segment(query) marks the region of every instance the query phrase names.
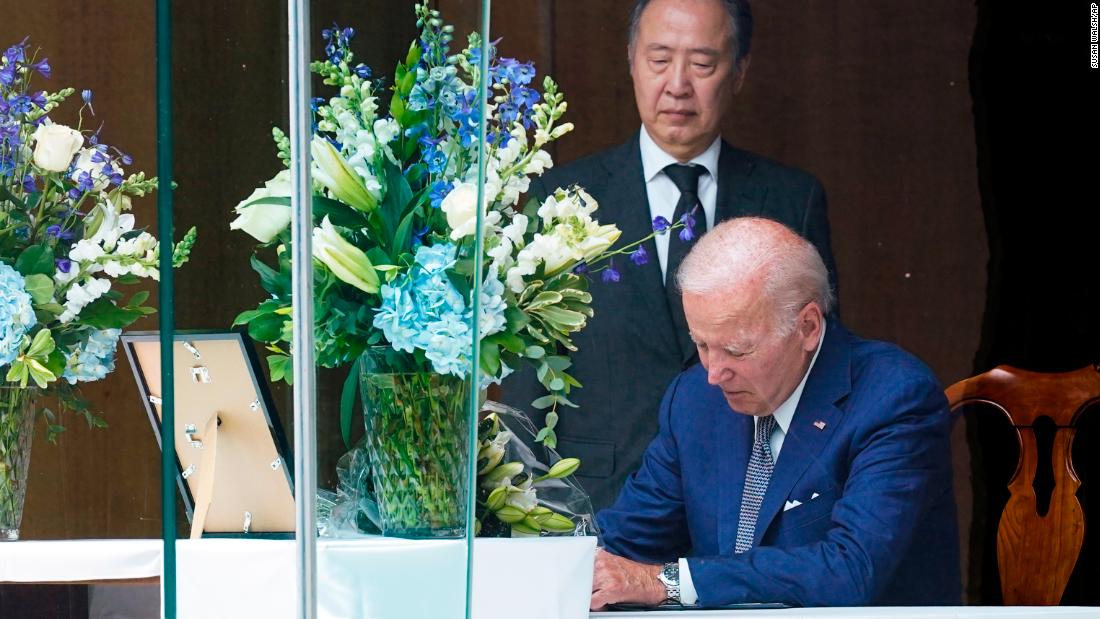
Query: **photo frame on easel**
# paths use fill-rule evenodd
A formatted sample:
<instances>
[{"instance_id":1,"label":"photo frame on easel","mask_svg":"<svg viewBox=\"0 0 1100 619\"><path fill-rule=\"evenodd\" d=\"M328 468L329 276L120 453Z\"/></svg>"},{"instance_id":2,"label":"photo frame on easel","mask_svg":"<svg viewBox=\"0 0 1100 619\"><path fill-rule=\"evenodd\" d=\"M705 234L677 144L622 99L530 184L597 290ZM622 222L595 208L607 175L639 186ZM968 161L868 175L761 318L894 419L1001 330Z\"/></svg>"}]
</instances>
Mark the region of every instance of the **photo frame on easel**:
<instances>
[{"instance_id":1,"label":"photo frame on easel","mask_svg":"<svg viewBox=\"0 0 1100 619\"><path fill-rule=\"evenodd\" d=\"M191 526L191 537L293 537L295 519L292 456L252 345L241 332L181 331L174 334L175 442L178 484ZM159 446L164 449L161 425L161 364L159 332L123 333L121 340Z\"/></svg>"}]
</instances>

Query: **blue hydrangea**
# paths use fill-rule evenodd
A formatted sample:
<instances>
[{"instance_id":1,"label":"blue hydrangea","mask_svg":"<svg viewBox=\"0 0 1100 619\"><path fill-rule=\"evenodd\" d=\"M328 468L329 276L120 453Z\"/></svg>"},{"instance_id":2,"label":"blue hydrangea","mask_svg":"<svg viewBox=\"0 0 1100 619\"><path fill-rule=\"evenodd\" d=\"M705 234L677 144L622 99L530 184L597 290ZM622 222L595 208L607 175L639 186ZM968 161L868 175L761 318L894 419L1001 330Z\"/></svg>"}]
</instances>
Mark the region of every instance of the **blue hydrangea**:
<instances>
[{"instance_id":1,"label":"blue hydrangea","mask_svg":"<svg viewBox=\"0 0 1100 619\"><path fill-rule=\"evenodd\" d=\"M0 262L0 366L8 365L18 356L23 339L29 329L36 321L32 306L32 299L25 289L25 281L22 275L5 263Z\"/></svg>"},{"instance_id":2,"label":"blue hydrangea","mask_svg":"<svg viewBox=\"0 0 1100 619\"><path fill-rule=\"evenodd\" d=\"M412 353L416 348L423 351L437 373L466 377L470 372L471 322L472 314L463 297L447 277L447 270L455 266L456 248L452 243L418 247L414 258L415 264L408 274L392 284L382 285L380 292L382 303L372 323L381 330L394 349ZM486 280L481 296L481 324L483 336L503 330L505 324L504 312L506 305L503 299L504 286L497 278L491 277Z\"/></svg>"},{"instance_id":3,"label":"blue hydrangea","mask_svg":"<svg viewBox=\"0 0 1100 619\"><path fill-rule=\"evenodd\" d=\"M77 348L66 355L66 366L62 376L71 384L93 381L101 379L114 370L116 346L121 332L119 328L93 331L85 342L80 343Z\"/></svg>"}]
</instances>

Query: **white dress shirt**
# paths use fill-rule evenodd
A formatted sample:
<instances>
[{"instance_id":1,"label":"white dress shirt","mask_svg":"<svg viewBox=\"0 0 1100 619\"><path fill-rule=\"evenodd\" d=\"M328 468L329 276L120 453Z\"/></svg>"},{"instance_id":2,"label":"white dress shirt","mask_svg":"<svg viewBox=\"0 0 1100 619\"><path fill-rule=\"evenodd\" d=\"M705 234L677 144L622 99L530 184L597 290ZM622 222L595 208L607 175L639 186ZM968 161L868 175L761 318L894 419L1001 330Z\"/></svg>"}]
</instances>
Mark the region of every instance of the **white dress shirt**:
<instances>
[{"instance_id":1,"label":"white dress shirt","mask_svg":"<svg viewBox=\"0 0 1100 619\"><path fill-rule=\"evenodd\" d=\"M776 421L776 427L770 436L770 443L773 459L777 463L787 431L795 413L810 372L816 362L824 338L826 326L823 321L822 331L817 348L805 373L797 387L791 394L772 414ZM691 605L697 602L698 596L692 581L688 564L687 558L679 558L679 569L681 602L686 605ZM760 417L754 417L754 429L760 421Z\"/></svg>"},{"instance_id":2,"label":"white dress shirt","mask_svg":"<svg viewBox=\"0 0 1100 619\"><path fill-rule=\"evenodd\" d=\"M651 220L661 215L672 224L675 209L681 193L673 182L663 171L666 166L676 163L691 163L699 165L706 169L707 173L700 176L699 180L698 195L706 221L701 221L697 218L695 232L700 235L714 226L717 191L717 168L720 151L721 137L716 138L704 152L687 162L681 162L662 150L652 139L643 125L639 137L643 171ZM662 275L666 274L669 239L669 233L659 234L654 238Z\"/></svg>"}]
</instances>

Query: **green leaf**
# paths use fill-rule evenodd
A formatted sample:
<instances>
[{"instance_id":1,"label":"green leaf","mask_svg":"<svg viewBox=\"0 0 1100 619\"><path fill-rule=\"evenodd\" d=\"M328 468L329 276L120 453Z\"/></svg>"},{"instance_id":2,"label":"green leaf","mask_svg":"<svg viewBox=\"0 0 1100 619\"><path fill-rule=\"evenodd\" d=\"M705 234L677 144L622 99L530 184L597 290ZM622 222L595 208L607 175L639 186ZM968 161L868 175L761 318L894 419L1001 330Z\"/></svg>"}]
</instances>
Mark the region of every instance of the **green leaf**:
<instances>
[{"instance_id":1,"label":"green leaf","mask_svg":"<svg viewBox=\"0 0 1100 619\"><path fill-rule=\"evenodd\" d=\"M365 252L370 262L377 267L377 265L385 265L391 263L391 259L380 247L372 247ZM395 257L392 262L398 262Z\"/></svg>"},{"instance_id":2,"label":"green leaf","mask_svg":"<svg viewBox=\"0 0 1100 619\"><path fill-rule=\"evenodd\" d=\"M46 388L48 383L57 379L55 375L41 363L34 359L27 359L27 366L30 376L35 382L39 388Z\"/></svg>"},{"instance_id":3,"label":"green leaf","mask_svg":"<svg viewBox=\"0 0 1100 619\"><path fill-rule=\"evenodd\" d=\"M419 209L413 208L405 215L397 229L391 249L392 262L396 262L401 254L408 249L411 243L413 223L418 213Z\"/></svg>"},{"instance_id":4,"label":"green leaf","mask_svg":"<svg viewBox=\"0 0 1100 619\"><path fill-rule=\"evenodd\" d=\"M406 207L410 204L412 196L412 191L407 180L403 176L401 169L387 161L384 169L387 191L379 209L385 228L386 237L394 240L396 231Z\"/></svg>"},{"instance_id":5,"label":"green leaf","mask_svg":"<svg viewBox=\"0 0 1100 619\"><path fill-rule=\"evenodd\" d=\"M98 329L125 328L142 316L157 311L153 308L144 307L140 308L118 307L109 299L102 297L87 305L78 316L80 322Z\"/></svg>"},{"instance_id":6,"label":"green leaf","mask_svg":"<svg viewBox=\"0 0 1100 619\"><path fill-rule=\"evenodd\" d=\"M491 342L496 344L508 351L517 354L523 354L526 348L523 339L512 333L504 331L485 338L484 342Z\"/></svg>"},{"instance_id":7,"label":"green leaf","mask_svg":"<svg viewBox=\"0 0 1100 619\"><path fill-rule=\"evenodd\" d=\"M324 197L315 195L313 199L313 215L314 221L319 221L327 216L333 225L354 230L359 230L368 225L368 216L362 212L341 202ZM286 198L286 204L290 206L290 199Z\"/></svg>"},{"instance_id":8,"label":"green leaf","mask_svg":"<svg viewBox=\"0 0 1100 619\"><path fill-rule=\"evenodd\" d=\"M546 357L545 362L549 366L556 372L562 372L570 367L572 364L571 360L567 357L559 355L555 355Z\"/></svg>"},{"instance_id":9,"label":"green leaf","mask_svg":"<svg viewBox=\"0 0 1100 619\"><path fill-rule=\"evenodd\" d=\"M544 348L540 346L534 345L526 348L524 355L528 358L534 360L540 359L544 357L546 352Z\"/></svg>"},{"instance_id":10,"label":"green leaf","mask_svg":"<svg viewBox=\"0 0 1100 619\"><path fill-rule=\"evenodd\" d=\"M361 357L358 357L352 365L342 387L340 402L340 426L342 438L346 447L350 449L352 445L351 440L351 430L355 413L356 397L358 393Z\"/></svg>"},{"instance_id":11,"label":"green leaf","mask_svg":"<svg viewBox=\"0 0 1100 619\"><path fill-rule=\"evenodd\" d=\"M481 346L480 355L480 362L482 371L489 376L497 376L500 370L500 346L493 342L483 341Z\"/></svg>"},{"instance_id":12,"label":"green leaf","mask_svg":"<svg viewBox=\"0 0 1100 619\"><path fill-rule=\"evenodd\" d=\"M0 185L0 200L5 200L9 201L24 212L28 210L26 205L7 189L5 185Z\"/></svg>"},{"instance_id":13,"label":"green leaf","mask_svg":"<svg viewBox=\"0 0 1100 619\"><path fill-rule=\"evenodd\" d=\"M55 348L49 355L44 364L48 370L57 376L61 376L64 372L66 364L65 354L60 348Z\"/></svg>"},{"instance_id":14,"label":"green leaf","mask_svg":"<svg viewBox=\"0 0 1100 619\"><path fill-rule=\"evenodd\" d=\"M551 306L549 307L542 307L536 312L547 320L552 322L557 326L577 328L584 326L587 320L585 316L578 312Z\"/></svg>"},{"instance_id":15,"label":"green leaf","mask_svg":"<svg viewBox=\"0 0 1100 619\"><path fill-rule=\"evenodd\" d=\"M554 291L542 291L536 295L528 305L527 310L530 311L559 303L564 299L561 293Z\"/></svg>"},{"instance_id":16,"label":"green leaf","mask_svg":"<svg viewBox=\"0 0 1100 619\"><path fill-rule=\"evenodd\" d=\"M292 384L292 373L288 373L291 360L289 356L277 354L267 356L268 366L271 380L275 382L279 380L285 380L288 384Z\"/></svg>"},{"instance_id":17,"label":"green leaf","mask_svg":"<svg viewBox=\"0 0 1100 619\"><path fill-rule=\"evenodd\" d=\"M55 273L54 254L50 247L43 245L32 245L24 250L17 259L15 264L16 270L25 276L35 274L42 274L51 276Z\"/></svg>"},{"instance_id":18,"label":"green leaf","mask_svg":"<svg viewBox=\"0 0 1100 619\"><path fill-rule=\"evenodd\" d=\"M553 395L547 395L536 399L531 403L532 407L539 409L543 409L548 408L554 404L557 400L557 397Z\"/></svg>"},{"instance_id":19,"label":"green leaf","mask_svg":"<svg viewBox=\"0 0 1100 619\"><path fill-rule=\"evenodd\" d=\"M289 291L283 278L281 278L279 273L261 261L255 255L250 258L252 268L260 275L261 285L267 292L277 296L287 296Z\"/></svg>"},{"instance_id":20,"label":"green leaf","mask_svg":"<svg viewBox=\"0 0 1100 619\"><path fill-rule=\"evenodd\" d=\"M150 293L146 290L142 290L135 293L131 298L129 302L129 306L139 306L143 304L148 298Z\"/></svg>"},{"instance_id":21,"label":"green leaf","mask_svg":"<svg viewBox=\"0 0 1100 619\"><path fill-rule=\"evenodd\" d=\"M282 331L284 322L286 322L287 318L278 314L269 313L252 319L248 324L248 333L255 340L267 343L279 341Z\"/></svg>"},{"instance_id":22,"label":"green leaf","mask_svg":"<svg viewBox=\"0 0 1100 619\"><path fill-rule=\"evenodd\" d=\"M246 324L255 318L268 312L261 309L252 309L240 313L234 320L231 326L235 327Z\"/></svg>"},{"instance_id":23,"label":"green leaf","mask_svg":"<svg viewBox=\"0 0 1100 619\"><path fill-rule=\"evenodd\" d=\"M52 278L44 274L37 273L25 276L25 290L31 297L35 305L39 306L50 302L53 298L55 288Z\"/></svg>"},{"instance_id":24,"label":"green leaf","mask_svg":"<svg viewBox=\"0 0 1100 619\"><path fill-rule=\"evenodd\" d=\"M52 334L49 329L44 328L38 331L35 335L28 350L25 353L28 358L45 360L50 353L54 350L55 346Z\"/></svg>"},{"instance_id":25,"label":"green leaf","mask_svg":"<svg viewBox=\"0 0 1100 619\"><path fill-rule=\"evenodd\" d=\"M122 275L115 279L115 282L119 284L129 285L133 285L139 283L143 279L139 277L130 273Z\"/></svg>"},{"instance_id":26,"label":"green leaf","mask_svg":"<svg viewBox=\"0 0 1100 619\"><path fill-rule=\"evenodd\" d=\"M545 439L542 441L545 446L552 449L556 448L556 434L552 429L547 435Z\"/></svg>"},{"instance_id":27,"label":"green leaf","mask_svg":"<svg viewBox=\"0 0 1100 619\"><path fill-rule=\"evenodd\" d=\"M9 382L18 382L22 388L27 386L29 372L27 366L22 360L17 359L12 362L5 379Z\"/></svg>"}]
</instances>

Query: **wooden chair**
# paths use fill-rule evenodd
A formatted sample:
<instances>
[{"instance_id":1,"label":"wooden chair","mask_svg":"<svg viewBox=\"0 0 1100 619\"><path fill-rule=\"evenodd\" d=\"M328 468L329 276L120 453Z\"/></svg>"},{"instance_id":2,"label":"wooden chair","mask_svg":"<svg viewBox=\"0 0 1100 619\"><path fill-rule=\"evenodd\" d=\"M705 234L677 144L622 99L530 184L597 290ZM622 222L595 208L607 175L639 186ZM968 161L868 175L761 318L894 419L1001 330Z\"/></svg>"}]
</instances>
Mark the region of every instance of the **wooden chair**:
<instances>
[{"instance_id":1,"label":"wooden chair","mask_svg":"<svg viewBox=\"0 0 1100 619\"><path fill-rule=\"evenodd\" d=\"M1004 605L1058 605L1082 549L1085 525L1084 511L1076 496L1080 483L1071 460L1071 448L1081 412L1100 398L1100 367L1092 366L1066 373L1037 373L1006 366L999 366L988 372L956 383L945 390L952 410L969 403L988 403L1004 413L1015 430L1019 441L1020 457L1009 487L1010 497L1001 514L997 532L997 557ZM1040 516L1034 484L1039 454L1034 425L1043 416L1050 418L1056 426L1051 454L1054 487L1047 512Z\"/></svg>"}]
</instances>

